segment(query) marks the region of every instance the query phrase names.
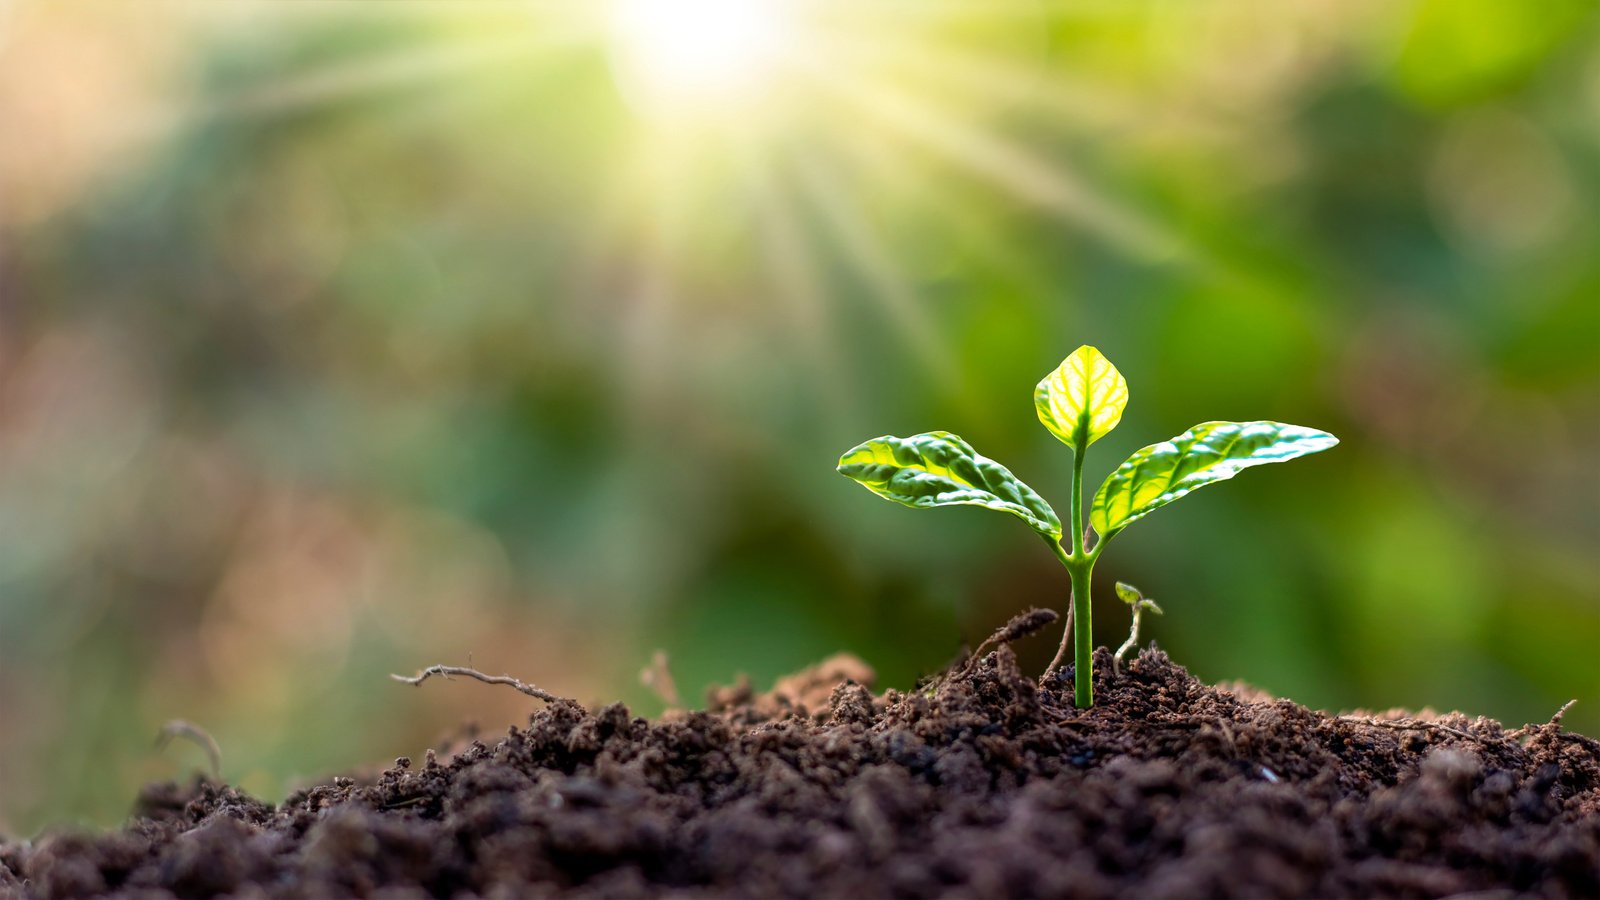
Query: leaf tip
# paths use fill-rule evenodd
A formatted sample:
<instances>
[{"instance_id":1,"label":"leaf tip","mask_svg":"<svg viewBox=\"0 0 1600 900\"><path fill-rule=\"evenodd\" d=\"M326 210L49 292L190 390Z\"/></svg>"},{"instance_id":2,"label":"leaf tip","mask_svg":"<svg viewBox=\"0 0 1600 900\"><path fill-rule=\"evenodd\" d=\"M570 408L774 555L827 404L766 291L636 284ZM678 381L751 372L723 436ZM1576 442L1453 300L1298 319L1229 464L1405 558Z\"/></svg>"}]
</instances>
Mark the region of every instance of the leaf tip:
<instances>
[{"instance_id":1,"label":"leaf tip","mask_svg":"<svg viewBox=\"0 0 1600 900\"><path fill-rule=\"evenodd\" d=\"M1303 432L1303 438L1316 444L1308 452L1319 452L1329 449L1341 443L1340 439L1331 433L1320 429L1302 426L1288 426L1297 427Z\"/></svg>"}]
</instances>

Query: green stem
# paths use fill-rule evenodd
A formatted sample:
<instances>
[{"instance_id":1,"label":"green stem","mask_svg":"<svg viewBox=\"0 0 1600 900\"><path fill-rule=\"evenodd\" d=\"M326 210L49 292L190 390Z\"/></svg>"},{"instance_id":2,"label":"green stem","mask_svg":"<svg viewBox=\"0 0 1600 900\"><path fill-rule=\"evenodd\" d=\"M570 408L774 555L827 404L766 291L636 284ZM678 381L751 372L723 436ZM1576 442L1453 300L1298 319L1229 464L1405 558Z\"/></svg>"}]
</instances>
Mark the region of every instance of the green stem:
<instances>
[{"instance_id":1,"label":"green stem","mask_svg":"<svg viewBox=\"0 0 1600 900\"><path fill-rule=\"evenodd\" d=\"M1084 532L1082 500L1083 467L1087 446L1075 448L1070 498L1071 507L1070 520L1071 547L1070 556L1075 559L1084 552Z\"/></svg>"},{"instance_id":2,"label":"green stem","mask_svg":"<svg viewBox=\"0 0 1600 900\"><path fill-rule=\"evenodd\" d=\"M1074 615L1073 633L1075 654L1074 705L1080 709L1087 709L1093 706L1092 653L1093 649L1090 594L1090 588L1093 559L1078 561L1068 567L1072 585L1072 600Z\"/></svg>"},{"instance_id":3,"label":"green stem","mask_svg":"<svg viewBox=\"0 0 1600 900\"><path fill-rule=\"evenodd\" d=\"M1081 709L1086 709L1093 705L1092 674L1092 630L1090 596L1091 573L1099 553L1070 553L1060 544L1046 537L1046 541L1069 574L1072 587L1070 601L1072 608L1072 627L1064 634L1061 646L1047 671L1053 673L1065 656L1069 640L1074 648L1074 705Z\"/></svg>"},{"instance_id":4,"label":"green stem","mask_svg":"<svg viewBox=\"0 0 1600 900\"><path fill-rule=\"evenodd\" d=\"M1080 439L1074 451L1070 500L1071 504L1071 553L1063 561L1069 572L1072 588L1074 659L1074 705L1081 710L1093 705L1092 662L1093 641L1090 595L1091 573L1097 554L1089 554L1085 544L1084 512L1082 498L1083 468L1088 447L1086 422L1080 429Z\"/></svg>"},{"instance_id":5,"label":"green stem","mask_svg":"<svg viewBox=\"0 0 1600 900\"><path fill-rule=\"evenodd\" d=\"M1092 570L1110 535L1101 536L1092 551L1087 548L1082 497L1083 464L1088 442L1084 438L1074 449L1074 457L1069 524L1070 551L1051 535L1041 535L1070 575L1072 589L1070 626L1064 634L1058 652L1046 670L1046 677L1056 671L1066 654L1069 640L1074 647L1074 705L1081 709L1087 709L1093 705L1092 664L1093 647L1090 590Z\"/></svg>"}]
</instances>

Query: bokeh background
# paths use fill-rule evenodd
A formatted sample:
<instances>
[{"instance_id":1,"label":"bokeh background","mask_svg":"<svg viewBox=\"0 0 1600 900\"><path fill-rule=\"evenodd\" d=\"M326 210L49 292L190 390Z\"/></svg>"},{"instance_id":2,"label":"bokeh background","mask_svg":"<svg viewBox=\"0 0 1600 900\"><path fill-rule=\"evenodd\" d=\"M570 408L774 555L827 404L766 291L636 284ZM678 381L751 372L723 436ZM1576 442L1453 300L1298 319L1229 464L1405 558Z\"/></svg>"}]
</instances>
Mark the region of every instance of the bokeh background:
<instances>
[{"instance_id":1,"label":"bokeh background","mask_svg":"<svg viewBox=\"0 0 1600 900\"><path fill-rule=\"evenodd\" d=\"M1206 419L1280 419L1335 431L1339 449L1197 494L1121 535L1098 568L1097 639L1115 646L1127 627L1110 582L1132 580L1167 609L1148 634L1203 679L1242 679L1322 709L1428 707L1539 722L1576 696L1569 726L1600 734L1600 22L1592 1L1380 0L1281 3L976 0L620 3L0 1L0 833L30 834L52 822L115 823L142 781L183 776L203 761L194 747L151 748L160 723L181 716L217 737L228 778L272 800L306 779L423 752L475 720L489 736L527 716L525 697L465 682L403 688L385 677L441 661L512 673L569 696L659 711L637 674L659 648L688 700L744 671L758 684L838 650L854 651L903 688L1028 605L1064 604L1066 575L1021 524L977 509L915 512L877 500L832 472L838 453L875 434L953 429L1065 508L1071 456L1034 420L1032 385L1080 342L1098 345L1127 374L1133 396L1122 425L1088 459L1093 485L1127 453ZM1032 667L1050 658L1054 634L1019 647Z\"/></svg>"}]
</instances>

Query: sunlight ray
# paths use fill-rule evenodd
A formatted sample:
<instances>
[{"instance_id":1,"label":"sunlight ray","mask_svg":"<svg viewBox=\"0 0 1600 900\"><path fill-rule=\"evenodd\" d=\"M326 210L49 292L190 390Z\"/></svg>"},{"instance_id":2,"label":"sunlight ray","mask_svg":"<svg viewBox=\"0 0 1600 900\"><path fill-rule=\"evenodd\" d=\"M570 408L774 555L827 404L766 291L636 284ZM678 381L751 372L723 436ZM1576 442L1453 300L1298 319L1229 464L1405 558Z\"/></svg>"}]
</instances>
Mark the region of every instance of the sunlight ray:
<instances>
[{"instance_id":1,"label":"sunlight ray","mask_svg":"<svg viewBox=\"0 0 1600 900\"><path fill-rule=\"evenodd\" d=\"M309 108L461 75L494 64L525 60L533 53L553 53L582 47L587 30L573 29L425 49L413 47L379 56L300 75L216 101L200 115L213 117L266 115Z\"/></svg>"},{"instance_id":2,"label":"sunlight ray","mask_svg":"<svg viewBox=\"0 0 1600 900\"><path fill-rule=\"evenodd\" d=\"M919 16L927 18L952 19L970 15L992 21L998 18L1026 18L1057 17L1078 19L1108 17L1126 18L1143 14L1143 4L1131 4L1125 0L876 0L872 9L899 16ZM824 8L836 8L851 12L858 12L861 5L845 0L817 3Z\"/></svg>"},{"instance_id":3,"label":"sunlight ray","mask_svg":"<svg viewBox=\"0 0 1600 900\"><path fill-rule=\"evenodd\" d=\"M933 46L921 41L888 37L856 38L841 34L830 34L827 39L827 55L845 65L881 68L916 80L919 91L936 90L941 98L954 95L981 102L986 110L1010 104L1062 114L1051 123L1082 131L1132 127L1141 123L1141 108L1132 98L1115 94L1107 88L1069 80L1045 66L1030 66L946 45Z\"/></svg>"},{"instance_id":4,"label":"sunlight ray","mask_svg":"<svg viewBox=\"0 0 1600 900\"><path fill-rule=\"evenodd\" d=\"M924 104L897 92L880 89L861 89L857 97L883 124L1011 193L1019 199L1042 207L1099 235L1126 251L1148 260L1168 259L1177 253L1177 243L1153 223L1111 201L1061 167L1049 165L995 135L939 116Z\"/></svg>"},{"instance_id":5,"label":"sunlight ray","mask_svg":"<svg viewBox=\"0 0 1600 900\"><path fill-rule=\"evenodd\" d=\"M1116 204L1058 166L1051 166L993 134L950 120L904 92L848 81L821 65L807 64L807 71L818 83L889 130L1013 194L1016 198L1050 211L1097 234L1127 252L1149 261L1170 260L1182 253L1179 242L1147 219Z\"/></svg>"},{"instance_id":6,"label":"sunlight ray","mask_svg":"<svg viewBox=\"0 0 1600 900\"><path fill-rule=\"evenodd\" d=\"M841 416L853 411L854 403L846 387L845 373L837 351L828 339L825 317L825 295L818 283L816 273L824 271L807 244L803 230L793 217L794 204L787 201L773 171L756 160L750 160L743 171L756 214L757 234L778 289L776 293L794 327L795 338L804 361L814 374L818 410L825 416Z\"/></svg>"},{"instance_id":7,"label":"sunlight ray","mask_svg":"<svg viewBox=\"0 0 1600 900\"><path fill-rule=\"evenodd\" d=\"M622 349L617 360L630 426L645 433L668 424L662 419L676 406L667 395L673 385L658 374L673 367L671 355L683 324L678 307L679 282L677 242L682 241L686 214L683 195L672 189L672 182L662 176L683 164L683 147L669 143L655 154L637 153L624 184L633 187L618 196L638 233L622 236L633 243L610 261L630 264L613 308L590 324L597 329L615 329Z\"/></svg>"},{"instance_id":8,"label":"sunlight ray","mask_svg":"<svg viewBox=\"0 0 1600 900\"><path fill-rule=\"evenodd\" d=\"M646 156L636 153L613 158L604 168L612 174L584 216L571 224L576 236L573 257L567 271L575 295L595 298L619 304L626 302L622 295L647 281L662 282L665 276L643 274L646 268L660 268L664 254L658 240L650 236L659 229L646 227L661 215L641 216L641 210L654 211L662 204L651 184ZM596 310L594 304L553 304L554 311L564 316L576 333L587 334L620 310L614 309ZM637 259L643 261L619 274L619 260Z\"/></svg>"},{"instance_id":9,"label":"sunlight ray","mask_svg":"<svg viewBox=\"0 0 1600 900\"><path fill-rule=\"evenodd\" d=\"M803 161L799 167L799 180L813 206L822 214L828 225L837 235L839 246L864 283L874 295L919 364L945 395L955 400L965 413L975 413L985 408L964 384L950 363L951 354L884 245L868 225L861 209L842 188L813 162Z\"/></svg>"},{"instance_id":10,"label":"sunlight ray","mask_svg":"<svg viewBox=\"0 0 1600 900\"><path fill-rule=\"evenodd\" d=\"M921 218L950 224L946 234L967 246L1008 285L1015 286L1032 296L1047 296L1051 287L1035 278L1034 260L990 230L965 225L967 210L944 192L926 189L927 173L906 164L904 149L900 145L877 139L873 133L862 131L840 142L837 149L848 155L849 165L861 173L857 180L898 195L916 195Z\"/></svg>"}]
</instances>

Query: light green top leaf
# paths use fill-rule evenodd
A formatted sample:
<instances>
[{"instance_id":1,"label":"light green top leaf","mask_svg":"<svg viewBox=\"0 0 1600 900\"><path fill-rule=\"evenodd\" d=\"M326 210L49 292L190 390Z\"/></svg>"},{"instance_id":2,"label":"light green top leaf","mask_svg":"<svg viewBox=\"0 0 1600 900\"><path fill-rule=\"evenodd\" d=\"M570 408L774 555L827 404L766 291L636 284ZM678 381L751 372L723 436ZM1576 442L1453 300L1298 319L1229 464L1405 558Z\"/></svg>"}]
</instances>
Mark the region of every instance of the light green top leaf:
<instances>
[{"instance_id":1,"label":"light green top leaf","mask_svg":"<svg viewBox=\"0 0 1600 900\"><path fill-rule=\"evenodd\" d=\"M1103 536L1112 535L1134 521L1204 485L1230 478L1245 468L1287 460L1333 447L1339 439L1319 430L1268 421L1249 422L1205 422L1174 438L1136 451L1109 476L1093 497L1090 520L1094 528Z\"/></svg>"},{"instance_id":2,"label":"light green top leaf","mask_svg":"<svg viewBox=\"0 0 1600 900\"><path fill-rule=\"evenodd\" d=\"M1037 531L1059 541L1062 531L1059 519L1047 502L1000 464L976 453L961 437L940 430L904 438L885 436L862 443L842 456L837 470L882 497L907 506L923 508L953 505L976 505L1006 512L1023 519Z\"/></svg>"},{"instance_id":3,"label":"light green top leaf","mask_svg":"<svg viewBox=\"0 0 1600 900\"><path fill-rule=\"evenodd\" d=\"M1076 449L1088 446L1114 429L1119 422L1128 400L1127 384L1120 372L1095 347L1083 345L1070 355L1052 372L1039 382L1034 395L1036 410L1041 421L1057 438Z\"/></svg>"},{"instance_id":4,"label":"light green top leaf","mask_svg":"<svg viewBox=\"0 0 1600 900\"><path fill-rule=\"evenodd\" d=\"M1122 601L1139 610L1152 612L1159 615L1163 614L1161 608L1151 599L1144 597L1137 587L1121 581L1115 583L1115 592Z\"/></svg>"}]
</instances>

